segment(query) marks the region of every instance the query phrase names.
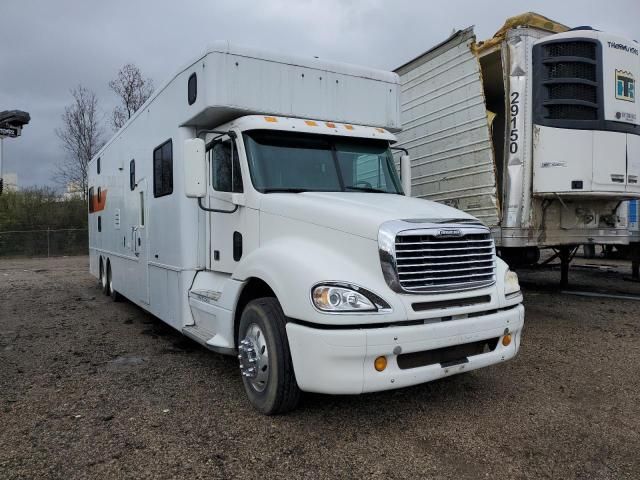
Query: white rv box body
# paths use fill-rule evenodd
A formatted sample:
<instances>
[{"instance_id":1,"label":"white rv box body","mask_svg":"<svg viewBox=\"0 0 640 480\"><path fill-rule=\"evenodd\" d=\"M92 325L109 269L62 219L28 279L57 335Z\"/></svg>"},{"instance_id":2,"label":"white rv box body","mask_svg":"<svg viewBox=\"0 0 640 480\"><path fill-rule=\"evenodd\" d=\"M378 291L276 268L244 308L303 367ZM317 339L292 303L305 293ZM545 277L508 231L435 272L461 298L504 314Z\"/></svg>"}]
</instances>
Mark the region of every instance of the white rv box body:
<instances>
[{"instance_id":1,"label":"white rv box body","mask_svg":"<svg viewBox=\"0 0 640 480\"><path fill-rule=\"evenodd\" d=\"M265 114L314 119L352 124L377 126L392 131L400 130L397 76L389 72L312 58L308 59L264 52L223 42L217 42L207 50L206 54L188 69L188 75L197 74L199 91L195 102L186 109L181 123L185 125L218 125L242 115Z\"/></svg>"}]
</instances>

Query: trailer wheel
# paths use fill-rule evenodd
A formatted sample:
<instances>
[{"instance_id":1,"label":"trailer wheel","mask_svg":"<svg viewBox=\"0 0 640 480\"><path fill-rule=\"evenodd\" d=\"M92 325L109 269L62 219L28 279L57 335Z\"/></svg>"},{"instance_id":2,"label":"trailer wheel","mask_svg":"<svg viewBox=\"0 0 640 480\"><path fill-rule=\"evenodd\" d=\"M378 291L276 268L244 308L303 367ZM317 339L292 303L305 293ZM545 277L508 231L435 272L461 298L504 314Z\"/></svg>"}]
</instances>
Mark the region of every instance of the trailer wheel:
<instances>
[{"instance_id":1,"label":"trailer wheel","mask_svg":"<svg viewBox=\"0 0 640 480\"><path fill-rule=\"evenodd\" d=\"M105 295L109 295L108 288L108 283L106 269L104 266L104 263L101 257L100 264L100 286L102 291Z\"/></svg>"},{"instance_id":2,"label":"trailer wheel","mask_svg":"<svg viewBox=\"0 0 640 480\"><path fill-rule=\"evenodd\" d=\"M108 262L107 267L107 277L108 289L108 293L112 300L112 301L116 302L120 301L121 297L121 295L114 289L113 282L112 270L110 262Z\"/></svg>"},{"instance_id":3,"label":"trailer wheel","mask_svg":"<svg viewBox=\"0 0 640 480\"><path fill-rule=\"evenodd\" d=\"M254 408L266 415L285 413L292 410L297 406L301 393L296 381L285 328L286 318L278 301L272 296L253 300L247 304L241 315L239 330L239 343L238 348L241 373L246 393Z\"/></svg>"}]
</instances>

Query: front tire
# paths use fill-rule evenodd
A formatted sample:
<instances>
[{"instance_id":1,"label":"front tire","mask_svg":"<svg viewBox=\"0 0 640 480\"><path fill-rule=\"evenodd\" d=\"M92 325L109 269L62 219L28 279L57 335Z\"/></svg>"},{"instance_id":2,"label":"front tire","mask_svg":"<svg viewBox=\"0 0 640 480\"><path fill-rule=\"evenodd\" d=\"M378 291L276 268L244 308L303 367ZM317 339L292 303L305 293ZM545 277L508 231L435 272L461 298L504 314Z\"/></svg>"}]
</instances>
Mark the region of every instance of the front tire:
<instances>
[{"instance_id":1,"label":"front tire","mask_svg":"<svg viewBox=\"0 0 640 480\"><path fill-rule=\"evenodd\" d=\"M286 319L278 300L269 296L250 301L242 312L239 328L239 341L238 350L242 377L246 393L251 403L257 410L266 415L271 415L289 412L297 406L301 393L296 381L285 327Z\"/></svg>"}]
</instances>

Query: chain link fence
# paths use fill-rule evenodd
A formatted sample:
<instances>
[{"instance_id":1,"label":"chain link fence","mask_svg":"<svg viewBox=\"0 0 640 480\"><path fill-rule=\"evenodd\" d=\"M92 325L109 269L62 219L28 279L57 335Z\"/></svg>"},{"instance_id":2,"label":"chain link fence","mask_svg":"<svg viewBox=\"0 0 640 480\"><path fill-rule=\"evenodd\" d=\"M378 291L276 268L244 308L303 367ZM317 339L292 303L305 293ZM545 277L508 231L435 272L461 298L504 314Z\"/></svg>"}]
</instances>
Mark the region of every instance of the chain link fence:
<instances>
[{"instance_id":1,"label":"chain link fence","mask_svg":"<svg viewBox=\"0 0 640 480\"><path fill-rule=\"evenodd\" d=\"M64 229L55 229L0 231L0 257L45 257L75 255L88 255L88 229L66 228Z\"/></svg>"}]
</instances>

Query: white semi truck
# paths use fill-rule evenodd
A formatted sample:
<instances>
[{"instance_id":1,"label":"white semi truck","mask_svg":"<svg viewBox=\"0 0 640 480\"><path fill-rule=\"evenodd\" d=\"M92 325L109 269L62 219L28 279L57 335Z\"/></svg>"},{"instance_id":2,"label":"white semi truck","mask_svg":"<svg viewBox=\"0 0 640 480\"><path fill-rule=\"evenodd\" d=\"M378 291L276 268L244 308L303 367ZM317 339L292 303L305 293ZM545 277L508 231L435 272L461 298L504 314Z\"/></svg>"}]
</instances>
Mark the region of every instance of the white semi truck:
<instances>
[{"instance_id":1,"label":"white semi truck","mask_svg":"<svg viewBox=\"0 0 640 480\"><path fill-rule=\"evenodd\" d=\"M336 394L357 394L412 385L506 361L517 353L525 314L517 276L497 257L489 230L471 215L441 204L408 197L409 158L402 157L405 191L396 172L391 149L400 126L397 74L315 59L295 58L217 43L162 86L89 163L90 270L100 281L104 294L126 298L211 350L238 356L242 380L250 402L265 415L292 410L302 391Z\"/></svg>"},{"instance_id":2,"label":"white semi truck","mask_svg":"<svg viewBox=\"0 0 640 480\"><path fill-rule=\"evenodd\" d=\"M401 78L401 116L403 130L398 136L399 144L412 154L412 195L452 205L474 215L491 228L500 254L510 264L536 264L540 248L555 248L562 260L562 283L566 284L571 253L579 245L597 244L626 245L630 242L625 217L618 209L624 199L640 198L640 107L636 99L636 82L640 74L639 43L585 27L572 29L534 13L528 13L509 19L493 38L484 42L477 41L472 27L457 32L440 44L396 69Z\"/></svg>"}]
</instances>

